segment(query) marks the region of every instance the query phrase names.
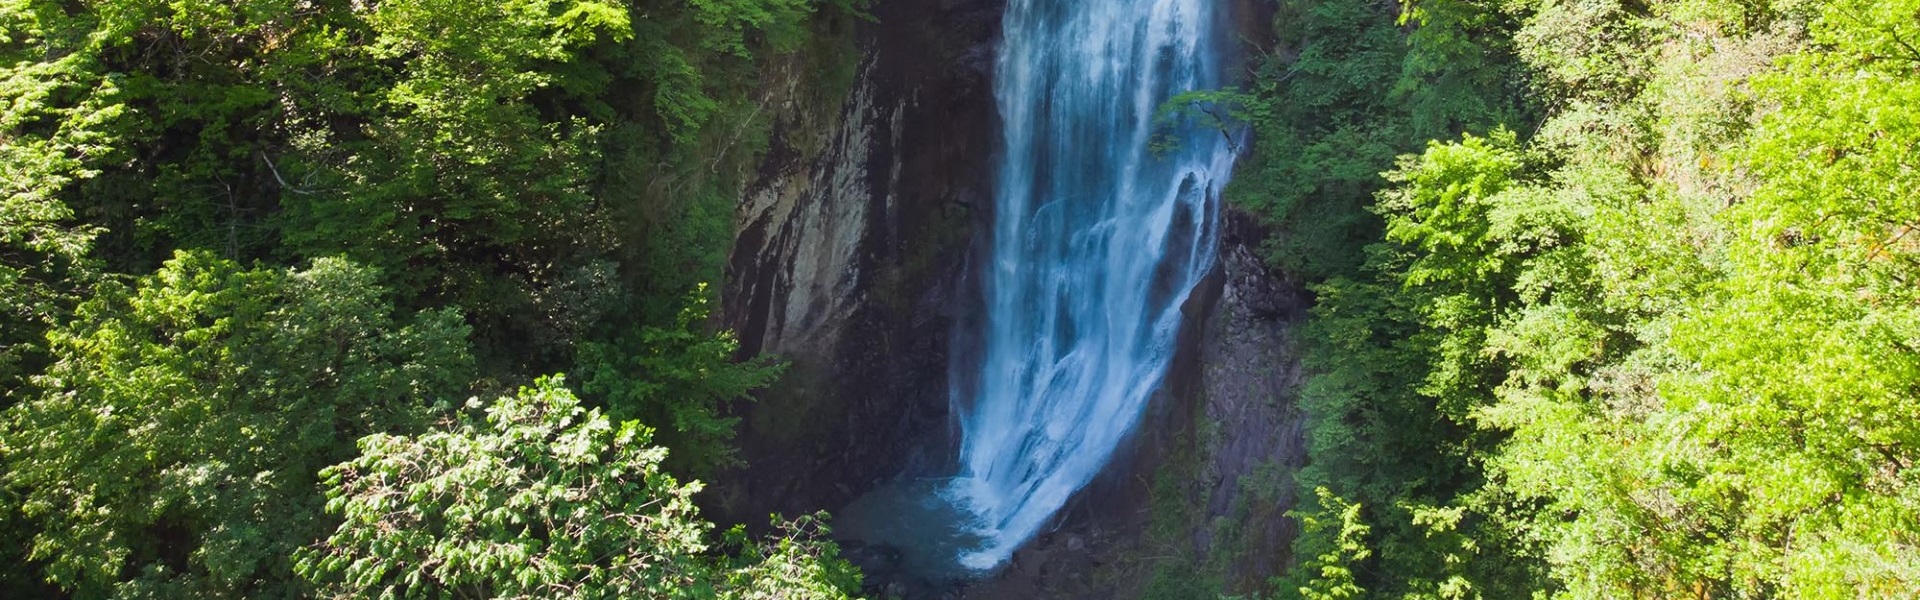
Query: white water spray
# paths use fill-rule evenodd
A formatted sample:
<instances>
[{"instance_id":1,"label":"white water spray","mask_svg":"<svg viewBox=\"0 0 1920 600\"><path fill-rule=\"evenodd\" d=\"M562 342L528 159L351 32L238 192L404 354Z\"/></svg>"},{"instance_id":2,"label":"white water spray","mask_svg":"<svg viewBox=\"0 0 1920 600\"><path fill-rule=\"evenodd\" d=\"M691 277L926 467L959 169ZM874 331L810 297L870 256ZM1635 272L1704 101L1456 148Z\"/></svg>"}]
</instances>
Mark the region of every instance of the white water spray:
<instances>
[{"instance_id":1,"label":"white water spray","mask_svg":"<svg viewBox=\"0 0 1920 600\"><path fill-rule=\"evenodd\" d=\"M1218 196L1233 164L1233 146L1218 129L1183 124L1161 133L1174 142L1164 154L1151 152L1157 107L1179 92L1219 87L1216 0L1010 0L1004 19L1004 42L997 64L996 99L1003 121L1005 149L999 173L991 262L985 273L983 348L971 393L954 399L961 432L960 473L943 494L972 515L981 546L962 552L960 563L976 570L1000 565L1100 471L1139 420L1151 395L1163 384L1181 321L1180 306L1214 262L1218 235Z\"/></svg>"}]
</instances>

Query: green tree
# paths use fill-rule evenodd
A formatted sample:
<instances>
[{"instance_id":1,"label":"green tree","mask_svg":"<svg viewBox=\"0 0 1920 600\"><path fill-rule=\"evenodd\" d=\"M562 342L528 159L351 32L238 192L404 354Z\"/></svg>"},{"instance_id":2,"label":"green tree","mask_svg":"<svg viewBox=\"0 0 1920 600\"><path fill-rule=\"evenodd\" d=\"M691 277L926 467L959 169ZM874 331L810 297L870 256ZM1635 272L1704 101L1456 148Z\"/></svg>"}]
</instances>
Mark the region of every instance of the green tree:
<instances>
[{"instance_id":1,"label":"green tree","mask_svg":"<svg viewBox=\"0 0 1920 600\"><path fill-rule=\"evenodd\" d=\"M36 371L40 323L68 309L96 257L111 271L148 272L178 249L210 250L231 259L293 263L338 255L376 268L403 308L462 307L474 328L478 355L490 369L525 376L571 366L575 342L590 335L669 323L695 282L717 280L729 235L732 196L771 127L757 77L764 55L799 48L821 5L851 15L853 4L790 0L699 2L572 0L377 2L266 0L207 2L13 0L0 7L0 137L6 202L0 215L0 287L23 298L9 310L0 378ZM646 307L637 323L618 318L609 297Z\"/></svg>"},{"instance_id":2,"label":"green tree","mask_svg":"<svg viewBox=\"0 0 1920 600\"><path fill-rule=\"evenodd\" d=\"M737 361L738 343L729 332L707 332L708 309L707 291L703 285L687 298L687 306L671 328L648 326L613 343L589 342L581 345L579 373L584 382L583 389L605 400L614 418L672 425L659 433L664 445L676 449L677 456L666 461L671 472L701 476L713 475L718 469L737 465L733 443L738 417L729 416L729 403L747 399L749 394L774 382L784 367L765 358Z\"/></svg>"},{"instance_id":3,"label":"green tree","mask_svg":"<svg viewBox=\"0 0 1920 600\"><path fill-rule=\"evenodd\" d=\"M1269 263L1312 282L1357 272L1365 258L1364 248L1380 236L1380 220L1368 210L1374 193L1386 186L1379 174L1392 168L1397 155L1419 151L1428 140L1452 138L1464 132L1483 132L1524 119L1528 112L1511 43L1511 31L1518 26L1514 15L1493 2L1451 0L1418 4L1403 13L1401 4L1347 0L1284 0L1273 20L1274 48L1263 51L1245 95L1252 97L1242 111L1253 128L1252 154L1237 170L1227 198L1272 228L1264 253Z\"/></svg>"},{"instance_id":4,"label":"green tree","mask_svg":"<svg viewBox=\"0 0 1920 600\"><path fill-rule=\"evenodd\" d=\"M1372 552L1365 540L1371 529L1360 519L1361 505L1348 503L1322 487L1315 489L1318 509L1314 512L1294 512L1291 516L1301 521L1303 539L1312 541L1315 545L1298 547L1306 557L1296 569L1303 580L1288 590L1307 600L1337 600L1363 597L1365 590L1359 586L1355 571L1361 562L1371 557Z\"/></svg>"},{"instance_id":5,"label":"green tree","mask_svg":"<svg viewBox=\"0 0 1920 600\"><path fill-rule=\"evenodd\" d=\"M119 82L105 80L88 73L88 56L73 51L67 33L76 26L69 17L45 7L21 3L0 4L0 296L7 304L0 312L0 408L21 400L26 379L43 368L48 359L43 334L67 316L98 268L89 255L100 228L80 221L59 193L68 186L96 176L102 165L125 157L113 151L121 138L114 125L124 119L126 109L114 101L120 91Z\"/></svg>"},{"instance_id":6,"label":"green tree","mask_svg":"<svg viewBox=\"0 0 1920 600\"><path fill-rule=\"evenodd\" d=\"M731 234L733 199L765 144L775 111L761 75L768 64L850 64L852 2L803 0L555 0L383 2L312 1L0 0L0 300L0 408L9 410L0 511L0 561L26 562L80 596L145 593L283 596L302 588L286 582L285 550L312 540L311 471L344 458L341 441L376 431L408 432L427 398L470 385L498 386L556 370L580 368L594 401L662 425L677 448L675 470L726 464L733 423L720 407L775 376L764 361L734 367L735 345L699 317L679 318L698 282L718 280ZM352 307L364 321L337 320L340 339L323 344L301 319ZM821 36L840 40L808 60L772 59ZM365 292L319 291L301 281L327 273L330 281ZM336 412L373 411L349 421L316 412L331 402ZM140 418L194 414L176 419L141 430ZM337 305L292 309L308 295ZM0 573L0 596L17 579ZM347 383L378 380L384 392ZM276 418L264 407L294 406Z\"/></svg>"},{"instance_id":7,"label":"green tree","mask_svg":"<svg viewBox=\"0 0 1920 600\"><path fill-rule=\"evenodd\" d=\"M859 579L809 519L782 526L773 542L746 545L732 560L710 556L710 524L698 520L692 497L699 483L681 484L659 468L667 450L650 446L652 431L633 420L614 425L597 409L584 409L556 376L486 406L484 419L464 417L452 427L417 436L378 434L362 439L360 458L325 469L328 509L346 520L323 544L301 552L296 568L332 597L615 598L843 598Z\"/></svg>"},{"instance_id":8,"label":"green tree","mask_svg":"<svg viewBox=\"0 0 1920 600\"><path fill-rule=\"evenodd\" d=\"M1307 327L1308 366L1315 370L1301 396L1309 418L1307 436L1312 462L1296 478L1303 490L1317 492L1303 503L1302 514L1330 522L1334 512L1369 528L1371 540L1342 572L1351 580L1337 588L1378 597L1444 598L1474 593L1500 597L1543 587L1534 547L1501 531L1498 507L1485 493L1480 461L1502 440L1500 433L1476 428L1476 411L1491 403L1513 364L1512 357L1489 351L1490 341L1523 301L1557 298L1565 281L1581 279L1580 254L1565 250L1577 237L1571 213L1532 179L1531 161L1511 132L1499 128L1486 138L1468 135L1455 144L1432 143L1424 153L1403 158L1375 206L1385 223L1385 240L1368 247L1366 268L1352 277L1336 277L1314 288L1320 300ZM1310 558L1360 542L1331 538L1347 528L1308 527L1294 543L1297 555ZM1303 562L1280 584L1283 590L1315 586L1325 568ZM1578 345L1585 338L1569 337L1563 343Z\"/></svg>"},{"instance_id":9,"label":"green tree","mask_svg":"<svg viewBox=\"0 0 1920 600\"><path fill-rule=\"evenodd\" d=\"M201 253L183 253L130 286L113 280L99 285L71 322L49 334L55 364L36 382L46 393L7 411L5 426L6 485L21 495L24 515L39 527L31 546L32 557L47 562L46 578L79 598L181 597L295 597L305 588L290 574L290 553L326 529L314 473L351 453L353 440L370 432L418 425L429 399L456 392L467 380L466 327L452 310L394 318L370 270L327 258L299 271L248 270Z\"/></svg>"}]
</instances>

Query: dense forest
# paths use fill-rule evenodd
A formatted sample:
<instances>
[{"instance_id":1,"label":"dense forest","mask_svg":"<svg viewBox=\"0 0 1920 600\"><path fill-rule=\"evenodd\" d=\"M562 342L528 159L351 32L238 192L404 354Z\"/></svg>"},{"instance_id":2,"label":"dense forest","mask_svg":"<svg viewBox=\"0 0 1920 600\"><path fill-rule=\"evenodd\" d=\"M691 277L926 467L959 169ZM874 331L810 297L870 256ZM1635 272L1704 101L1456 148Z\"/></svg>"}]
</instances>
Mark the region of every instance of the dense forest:
<instances>
[{"instance_id":1,"label":"dense forest","mask_svg":"<svg viewBox=\"0 0 1920 600\"><path fill-rule=\"evenodd\" d=\"M1281 597L1510 598L1907 598L1920 587L1920 285L1920 78L1920 3L1902 0L1576 0L1522 1L1413 0L1397 8L1336 0L1282 0L1271 49L1249 88L1233 98L1259 134L1253 163L1239 174L1234 201L1274 227L1268 260L1309 280L1316 302L1302 341L1312 375L1300 398L1309 420L1309 465L1295 477L1304 501L1293 562L1271 592Z\"/></svg>"},{"instance_id":2,"label":"dense forest","mask_svg":"<svg viewBox=\"0 0 1920 600\"><path fill-rule=\"evenodd\" d=\"M768 135L753 82L770 58L802 52L842 61L859 5L803 0L735 0L689 3L549 0L361 2L292 0L75 2L10 0L0 4L0 276L0 402L5 402L0 595L8 598L557 597L842 597L858 583L810 516L776 525L770 538L718 532L692 509L693 479L730 462L731 422L720 406L774 380L779 364L735 361L733 339L708 329L706 284L717 281L731 233L732 200ZM840 63L809 64L825 87L848 78Z\"/></svg>"},{"instance_id":3,"label":"dense forest","mask_svg":"<svg viewBox=\"0 0 1920 600\"><path fill-rule=\"evenodd\" d=\"M855 28L873 21L861 0L410 0L0 0L0 562L0 598L556 597L837 598L860 593L860 576L828 538L824 515L795 515L722 531L694 507L701 480L736 464L733 403L781 380L779 357L746 357L709 316L734 230L734 204L773 136L764 81L775 68L801 71L813 102L836 104L853 78ZM1314 304L1300 338L1308 465L1292 475L1300 534L1259 598L1906 598L1920 595L1920 265L1920 47L1919 0L1276 0L1270 29L1249 36L1240 85L1181 98L1253 134L1227 198L1264 226L1268 267L1306 285ZM1211 598L1220 590L1186 587L1166 596Z\"/></svg>"}]
</instances>

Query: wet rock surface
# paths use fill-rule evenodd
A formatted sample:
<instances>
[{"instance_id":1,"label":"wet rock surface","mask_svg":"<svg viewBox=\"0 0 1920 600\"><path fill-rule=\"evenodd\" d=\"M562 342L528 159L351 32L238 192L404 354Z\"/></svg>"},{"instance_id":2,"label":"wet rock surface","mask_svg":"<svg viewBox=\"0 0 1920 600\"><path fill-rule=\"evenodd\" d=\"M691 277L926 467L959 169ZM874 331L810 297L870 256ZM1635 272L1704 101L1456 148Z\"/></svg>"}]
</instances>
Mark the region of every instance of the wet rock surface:
<instances>
[{"instance_id":1,"label":"wet rock surface","mask_svg":"<svg viewBox=\"0 0 1920 600\"><path fill-rule=\"evenodd\" d=\"M1189 319L1166 393L1157 399L1130 450L1117 457L1104 474L1070 503L1053 530L1024 547L1002 573L967 586L963 597L978 599L1072 598L1135 598L1164 574L1207 574L1209 584L1237 592L1252 591L1286 565L1294 524L1283 516L1293 503L1291 475L1304 460L1303 419L1295 401L1302 374L1293 346L1294 329L1304 320L1308 300L1301 286L1267 270L1255 254L1262 235L1251 219L1229 209L1219 268L1188 301Z\"/></svg>"},{"instance_id":2,"label":"wet rock surface","mask_svg":"<svg viewBox=\"0 0 1920 600\"><path fill-rule=\"evenodd\" d=\"M1294 349L1294 328L1305 320L1308 300L1299 285L1270 274L1255 254L1258 232L1250 219L1237 214L1228 217L1233 239L1221 253L1223 282L1220 300L1208 321L1200 362L1200 392L1205 423L1196 437L1203 460L1198 483L1206 487L1208 520L1228 525L1226 532L1210 527L1194 531L1197 554L1219 557L1225 586L1236 591L1250 591L1285 565L1296 524L1283 516L1294 504L1292 475L1305 462L1304 415L1296 403L1304 374Z\"/></svg>"},{"instance_id":3,"label":"wet rock surface","mask_svg":"<svg viewBox=\"0 0 1920 600\"><path fill-rule=\"evenodd\" d=\"M859 74L839 107L806 106L806 73L794 71L769 84L770 103L780 115L759 179L743 191L736 212L737 235L723 292L722 325L737 332L745 354L767 352L789 360L789 372L778 385L734 411L742 420L738 442L746 468L723 474L704 504L719 521L762 526L771 512L791 515L841 508L857 496L895 478L940 472L950 467L946 369L972 234L991 193L990 161L995 141L991 87L992 58L1002 5L997 0L903 0L875 3L874 22L858 25Z\"/></svg>"},{"instance_id":4,"label":"wet rock surface","mask_svg":"<svg viewBox=\"0 0 1920 600\"><path fill-rule=\"evenodd\" d=\"M724 473L702 502L718 522L763 526L769 515L835 510L890 481L951 475L953 431L949 422L949 365L973 303L972 263L991 218L993 154L998 143L992 89L993 60L1003 6L1001 0L895 0L874 5L877 22L859 25L860 62L854 84L837 107L807 106L798 72L768 84L779 119L759 179L743 191L736 213L738 232L723 293L721 324L738 332L745 353L768 352L790 360L788 376L754 402L739 406L741 459L751 467ZM1159 570L1226 555L1227 578L1254 582L1282 566L1292 533L1282 515L1292 498L1246 493L1252 483L1291 492L1290 473L1300 460L1300 422L1293 400L1300 372L1288 339L1306 304L1299 286L1264 270L1255 254L1260 231L1243 217L1230 216L1218 269L1192 296L1173 373L1138 431L1103 473L1000 571L974 581L930 581L905 571L899 549L849 542L842 552L865 572L868 596L908 598L1136 598ZM1183 509L1168 527L1168 503Z\"/></svg>"}]
</instances>

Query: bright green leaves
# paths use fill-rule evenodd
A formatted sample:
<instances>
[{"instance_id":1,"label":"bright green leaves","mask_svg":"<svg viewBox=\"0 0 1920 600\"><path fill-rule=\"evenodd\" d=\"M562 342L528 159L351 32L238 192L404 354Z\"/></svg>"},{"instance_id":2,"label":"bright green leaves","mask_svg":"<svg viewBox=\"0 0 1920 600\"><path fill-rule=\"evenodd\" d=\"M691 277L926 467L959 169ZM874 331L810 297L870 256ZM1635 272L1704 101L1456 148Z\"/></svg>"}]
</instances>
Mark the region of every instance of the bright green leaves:
<instances>
[{"instance_id":1,"label":"bright green leaves","mask_svg":"<svg viewBox=\"0 0 1920 600\"><path fill-rule=\"evenodd\" d=\"M1727 566L1737 577L1778 581L1787 589L1808 590L1810 571L1846 573L1845 584L1861 588L1920 586L1920 564L1910 560L1920 526L1919 482L1901 466L1920 460L1920 427L1913 418L1914 382L1920 381L1920 356L1904 345L1911 339L1914 310L1864 306L1841 295L1774 287L1748 291L1702 307L1700 313L1676 326L1675 350L1700 364L1699 372L1673 374L1662 388L1673 414L1667 426L1680 430L1695 453L1680 457L1695 475L1678 488L1691 510L1721 518L1735 561Z\"/></svg>"},{"instance_id":2,"label":"bright green leaves","mask_svg":"<svg viewBox=\"0 0 1920 600\"><path fill-rule=\"evenodd\" d=\"M723 563L723 583L719 584L721 597L745 600L775 600L796 599L841 600L861 587L861 572L838 557L838 546L824 541L827 532L824 512L787 521L773 520L770 534L759 540L750 539L738 525L726 534L728 546L735 549L734 558Z\"/></svg>"},{"instance_id":3,"label":"bright green leaves","mask_svg":"<svg viewBox=\"0 0 1920 600\"><path fill-rule=\"evenodd\" d=\"M1546 83L1531 90L1546 96L1542 100L1562 108L1561 117L1598 104L1603 110L1632 98L1646 84L1653 57L1648 49L1665 31L1646 17L1647 4L1614 0L1530 1L1536 11L1514 35L1517 51Z\"/></svg>"},{"instance_id":4,"label":"bright green leaves","mask_svg":"<svg viewBox=\"0 0 1920 600\"><path fill-rule=\"evenodd\" d=\"M1372 530L1361 518L1362 507L1338 497L1323 487L1315 488L1316 498L1312 504L1320 508L1313 512L1294 512L1289 515L1300 520L1304 539L1319 542L1321 547L1298 545L1295 550L1310 553L1294 568L1306 579L1295 591L1299 597L1309 600L1344 600L1364 597L1366 592L1359 584L1355 572L1373 554L1367 539Z\"/></svg>"},{"instance_id":5,"label":"bright green leaves","mask_svg":"<svg viewBox=\"0 0 1920 600\"><path fill-rule=\"evenodd\" d=\"M298 593L283 574L292 549L321 530L313 473L350 451L352 439L369 432L418 424L430 399L458 391L466 380L465 326L453 312L425 313L397 323L370 272L342 261L324 259L301 271L246 270L200 253L184 253L130 287L116 282L102 284L69 324L50 335L55 363L37 383L47 394L11 409L6 425L7 484L22 493L25 515L41 526L31 552L47 562L49 579L79 597L276 597Z\"/></svg>"},{"instance_id":6,"label":"bright green leaves","mask_svg":"<svg viewBox=\"0 0 1920 600\"><path fill-rule=\"evenodd\" d=\"M632 421L614 425L596 409L584 409L558 378L545 378L514 396L503 397L485 408L485 420L464 415L455 427L418 436L374 435L360 441L362 456L324 470L329 510L345 520L323 544L300 552L295 568L333 597L434 598L450 596L489 598L842 598L857 579L809 518L782 526L778 540L750 546L737 559L717 561L707 554L710 524L697 520L692 499L700 484L681 485L659 468L667 451L650 445L652 431Z\"/></svg>"},{"instance_id":7,"label":"bright green leaves","mask_svg":"<svg viewBox=\"0 0 1920 600\"><path fill-rule=\"evenodd\" d=\"M1269 262L1312 280L1356 273L1364 260L1363 248L1377 238L1379 222L1368 210L1374 193L1385 186L1379 174L1393 168L1396 155L1419 151L1428 140L1451 138L1464 131L1484 132L1501 123L1519 121L1526 105L1510 82L1517 75L1507 33L1516 26L1510 15L1483 2L1440 2L1425 7L1417 25L1402 29L1397 5L1333 0L1292 0L1281 3L1273 24L1277 47L1257 63L1258 73L1246 92L1255 99L1245 111L1253 130L1253 154L1237 171L1229 199L1276 230L1263 251Z\"/></svg>"},{"instance_id":8,"label":"bright green leaves","mask_svg":"<svg viewBox=\"0 0 1920 600\"><path fill-rule=\"evenodd\" d=\"M811 33L812 1L447 0L368 2L337 0L0 0L0 299L0 409L7 409L0 505L2 561L36 559L20 572L43 572L78 597L288 597L309 591L288 569L288 554L325 530L313 473L351 455L351 440L370 433L412 434L430 403L452 393L585 364L596 401L655 420L685 449L672 466L693 469L727 463L732 425L719 406L769 382L777 371L758 361L735 366L733 340L707 331L704 316L673 320L693 282L717 278L732 224L731 203L771 121L759 112L761 53L790 51ZM769 544L737 549L797 577L819 567L820 546ZM556 443L556 457L588 462L606 433L584 430ZM0 577L0 595L43 596L42 587L9 574ZM469 327L480 358L468 356Z\"/></svg>"},{"instance_id":9,"label":"bright green leaves","mask_svg":"<svg viewBox=\"0 0 1920 600\"><path fill-rule=\"evenodd\" d=\"M1789 57L1782 72L1759 78L1756 86L1762 100L1778 107L1764 114L1746 156L1762 182L1753 199L1730 215L1747 226L1735 257L1749 270L1805 270L1826 285L1856 291L1864 301L1882 305L1919 299L1906 275L1920 266L1920 208L1920 154L1913 149L1920 140L1920 80L1912 70L1920 60L1910 44L1920 37L1920 23L1913 18L1920 5L1898 0L1874 2L1850 1L1829 4L1813 27L1816 40L1829 48Z\"/></svg>"},{"instance_id":10,"label":"bright green leaves","mask_svg":"<svg viewBox=\"0 0 1920 600\"><path fill-rule=\"evenodd\" d=\"M346 253L400 275L408 263L439 263L446 271L463 271L457 262L484 248L525 244L538 238L550 245L569 246L608 227L592 207L589 192L592 168L598 162L599 126L583 117L549 119L529 99L559 84L581 67L570 67L595 40L623 41L633 36L623 4L530 0L501 3L438 0L431 2L386 2L359 11L372 43L356 50L392 68L393 81L371 97L370 121L357 131L311 131L297 148L325 185L292 188L281 199L286 208L285 243L302 253ZM437 284L466 291L461 272L427 273L450 281L405 282L404 289ZM346 154L332 147L331 136L354 140Z\"/></svg>"},{"instance_id":11,"label":"bright green leaves","mask_svg":"<svg viewBox=\"0 0 1920 600\"><path fill-rule=\"evenodd\" d=\"M382 2L364 14L376 37L367 50L380 59L405 61L407 74L390 92L389 101L423 112L426 119L441 118L483 111L486 104L517 102L530 93L553 83L553 76L541 63L570 62L578 51L603 36L617 42L633 36L625 4L585 0L514 0L503 2L460 0L432 0L416 2Z\"/></svg>"},{"instance_id":12,"label":"bright green leaves","mask_svg":"<svg viewBox=\"0 0 1920 600\"><path fill-rule=\"evenodd\" d=\"M1468 423L1471 409L1491 403L1490 392L1516 376L1542 383L1555 378L1542 372L1564 371L1597 355L1605 335L1585 319L1596 307L1588 305L1590 258L1576 244L1582 239L1580 209L1543 182L1528 183L1527 162L1510 131L1498 130L1489 139L1469 135L1456 144L1434 144L1423 155L1409 159L1387 177L1398 186L1382 194L1378 207L1387 221L1386 238L1406 260L1394 273L1429 334L1419 337L1434 353L1423 393L1437 400L1441 410L1457 423Z\"/></svg>"},{"instance_id":13,"label":"bright green leaves","mask_svg":"<svg viewBox=\"0 0 1920 600\"><path fill-rule=\"evenodd\" d=\"M586 343L578 354L584 390L605 399L615 416L662 424L669 429L662 432L663 441L679 451L668 466L675 472L708 475L737 464L732 443L738 418L727 416L727 405L774 382L783 369L765 358L735 363L738 344L730 332L710 333L704 329L710 312L704 284L687 297L687 305L671 328L649 327L611 343Z\"/></svg>"},{"instance_id":14,"label":"bright green leaves","mask_svg":"<svg viewBox=\"0 0 1920 600\"><path fill-rule=\"evenodd\" d=\"M360 441L361 457L324 470L328 510L344 518L341 527L320 547L302 553L295 567L335 597L432 598L454 593L480 597L602 598L611 597L673 597L697 583L706 526L695 521L691 496L699 486L682 486L657 469L665 451L648 446L651 432L630 422L616 428L596 411L585 410L557 380L545 380L486 408L485 420L467 419L455 430L412 436L379 434Z\"/></svg>"},{"instance_id":15,"label":"bright green leaves","mask_svg":"<svg viewBox=\"0 0 1920 600\"><path fill-rule=\"evenodd\" d=\"M0 407L16 402L16 389L47 360L41 335L70 311L80 291L90 284L94 266L88 256L99 228L77 222L75 212L62 200L62 189L95 176L103 164L116 158L114 148L123 134L119 128L126 111L118 103L121 82L92 73L89 54L75 52L83 25L50 3L10 0L0 4L0 297L8 301L0 311Z\"/></svg>"},{"instance_id":16,"label":"bright green leaves","mask_svg":"<svg viewBox=\"0 0 1920 600\"><path fill-rule=\"evenodd\" d=\"M1920 547L1920 484L1906 467L1920 461L1920 432L1913 403L1920 379L1920 335L1913 278L1920 273L1920 243L1906 233L1920 225L1920 149L1920 84L1910 43L1920 31L1912 1L1839 2L1822 5L1810 29L1816 44L1782 61L1780 70L1757 77L1755 88L1764 111L1738 158L1753 175L1752 195L1717 217L1727 230L1724 272L1674 325L1671 348L1698 368L1662 380L1672 428L1694 453L1676 458L1691 475L1674 486L1686 509L1714 520L1722 531L1715 566L1736 590L1752 589L1761 580L1796 596L1873 595L1866 591L1920 589L1920 563L1910 559Z\"/></svg>"},{"instance_id":17,"label":"bright green leaves","mask_svg":"<svg viewBox=\"0 0 1920 600\"><path fill-rule=\"evenodd\" d=\"M1837 63L1895 74L1911 74L1911 67L1920 61L1920 41L1915 38L1920 32L1920 19L1916 19L1916 10L1920 10L1920 5L1911 0L1836 0L1812 4L1815 19L1807 27L1814 41L1822 45L1824 52L1810 53L1802 58L1818 60L1823 56Z\"/></svg>"},{"instance_id":18,"label":"bright green leaves","mask_svg":"<svg viewBox=\"0 0 1920 600\"><path fill-rule=\"evenodd\" d=\"M231 259L289 262L339 255L376 268L408 307L462 305L484 345L532 339L532 352L483 353L531 373L568 367L568 338L596 325L542 321L547 314L579 315L544 305L583 273L620 270L613 296L637 287L657 296L628 301L672 303L691 283L654 290L631 280L653 265L699 261L717 277L719 260L709 246L695 250L650 242L685 230L726 232L732 221L720 210L681 217L686 196L732 198L731 169L751 148L701 149L713 118L727 117L731 142L767 127L766 119L731 119L735 110L748 115L759 65L751 53L794 49L804 35L815 4L785 0L686 3L565 0L378 2L255 0L236 2L121 0L81 4L9 0L0 13L0 233L0 287L25 300L8 320L7 371L31 372L42 359L30 346L75 289L51 289L91 249L120 271L146 272L179 248L213 251ZM670 223L648 222L651 215L671 215ZM672 308L649 317L671 319Z\"/></svg>"},{"instance_id":19,"label":"bright green leaves","mask_svg":"<svg viewBox=\"0 0 1920 600\"><path fill-rule=\"evenodd\" d=\"M1387 178L1394 186L1380 194L1376 209L1385 222L1385 240L1368 248L1366 268L1357 276L1336 278L1314 287L1320 298L1306 332L1313 343L1307 365L1315 370L1301 397L1309 416L1308 442L1313 462L1299 477L1302 487L1367 505L1348 517L1371 532L1363 553L1330 549L1362 543L1325 527L1305 527L1294 551L1321 558L1298 565L1281 587L1302 585L1338 560L1364 561L1364 570L1341 566L1342 580L1323 580L1301 593L1383 597L1429 598L1500 597L1546 587L1534 544L1506 530L1512 520L1484 486L1480 468L1505 434L1480 427L1483 415L1503 394L1579 388L1582 380L1567 373L1600 355L1607 333L1590 321L1589 258L1577 246L1583 235L1579 205L1566 201L1511 132L1497 130L1490 137L1465 136L1459 143L1433 143L1423 154L1407 156Z\"/></svg>"},{"instance_id":20,"label":"bright green leaves","mask_svg":"<svg viewBox=\"0 0 1920 600\"><path fill-rule=\"evenodd\" d=\"M552 21L554 28L570 46L583 46L592 42L604 32L612 40L616 42L630 40L633 36L628 14L621 5L601 2L577 2L566 7L562 13Z\"/></svg>"},{"instance_id":21,"label":"bright green leaves","mask_svg":"<svg viewBox=\"0 0 1920 600\"><path fill-rule=\"evenodd\" d=\"M1401 168L1387 175L1387 180L1397 185L1381 197L1378 210L1387 215L1386 239L1412 249L1417 257L1408 268L1405 283L1409 286L1421 286L1433 283L1466 284L1501 273L1506 268L1491 251L1497 240L1490 240L1490 213L1501 204L1500 194L1512 187L1521 161L1513 149L1514 134L1501 130L1491 139L1468 136L1459 144L1433 144L1415 160L1404 161Z\"/></svg>"},{"instance_id":22,"label":"bright green leaves","mask_svg":"<svg viewBox=\"0 0 1920 600\"><path fill-rule=\"evenodd\" d=\"M1920 224L1920 86L1904 40L1920 37L1913 2L1741 5L1730 15L1706 2L1641 5L1604 2L1542 2L1517 35L1520 52L1543 76L1534 85L1561 107L1528 145L1502 134L1435 145L1387 175L1394 187L1378 198L1387 242L1370 250L1366 279L1324 283L1310 332L1324 336L1308 363L1323 371L1306 388L1315 463L1301 483L1345 482L1313 471L1368 472L1406 486L1334 487L1336 493L1364 502L1383 581L1360 583L1374 593L1443 598L1520 580L1573 597L1906 597L1920 587L1920 479L1911 467L1920 461L1920 326L1913 279L1920 274L1920 246L1906 233ZM1437 427L1474 427L1471 433L1429 433L1438 454L1465 456L1467 469L1390 471L1364 448L1412 439L1422 419L1383 415L1435 410ZM1437 481L1469 489L1435 505L1423 500ZM1811 40L1795 40L1793 18L1812 10ZM1423 542L1403 533L1403 518L1426 532ZM1409 403L1410 388L1432 405ZM1382 507L1396 493L1412 501Z\"/></svg>"}]
</instances>

